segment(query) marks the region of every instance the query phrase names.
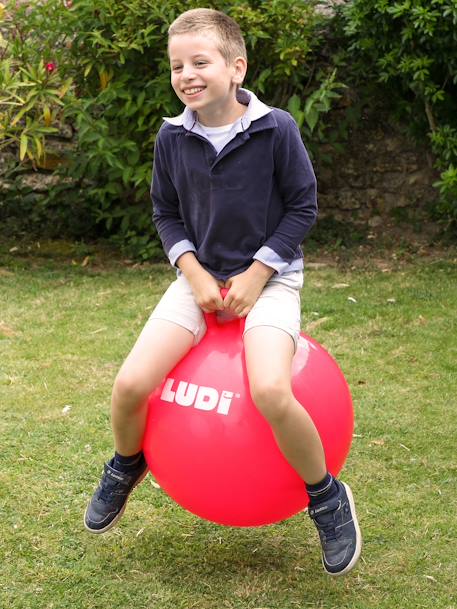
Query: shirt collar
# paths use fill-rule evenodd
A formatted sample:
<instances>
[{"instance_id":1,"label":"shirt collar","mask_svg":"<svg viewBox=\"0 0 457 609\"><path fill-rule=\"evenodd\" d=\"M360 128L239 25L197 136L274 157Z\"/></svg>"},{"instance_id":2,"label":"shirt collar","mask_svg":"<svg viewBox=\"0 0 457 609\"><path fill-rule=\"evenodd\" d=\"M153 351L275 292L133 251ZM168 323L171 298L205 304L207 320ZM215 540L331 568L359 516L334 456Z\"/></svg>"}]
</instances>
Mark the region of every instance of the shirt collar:
<instances>
[{"instance_id":1,"label":"shirt collar","mask_svg":"<svg viewBox=\"0 0 457 609\"><path fill-rule=\"evenodd\" d=\"M245 113L237 122L237 130L242 131L246 131L254 120L255 121L271 112L272 108L261 102L255 94L246 89L240 88L237 92L237 100L242 104L247 105L247 109ZM163 120L175 126L182 126L188 131L199 132L198 126L197 113L186 106L183 113L176 117L164 117Z\"/></svg>"}]
</instances>

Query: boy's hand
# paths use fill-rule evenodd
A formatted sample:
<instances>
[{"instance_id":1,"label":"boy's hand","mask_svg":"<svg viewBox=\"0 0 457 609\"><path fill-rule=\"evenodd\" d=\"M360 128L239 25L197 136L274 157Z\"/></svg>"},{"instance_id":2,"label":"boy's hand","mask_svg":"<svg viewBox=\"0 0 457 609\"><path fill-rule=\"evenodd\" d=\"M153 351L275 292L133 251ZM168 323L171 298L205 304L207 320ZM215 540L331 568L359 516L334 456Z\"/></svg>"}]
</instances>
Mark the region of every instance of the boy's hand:
<instances>
[{"instance_id":1,"label":"boy's hand","mask_svg":"<svg viewBox=\"0 0 457 609\"><path fill-rule=\"evenodd\" d=\"M207 313L224 309L223 300L220 293L221 286L216 279L201 266L193 252L186 252L178 258L177 265L183 273L190 285L196 301L203 311Z\"/></svg>"},{"instance_id":2,"label":"boy's hand","mask_svg":"<svg viewBox=\"0 0 457 609\"><path fill-rule=\"evenodd\" d=\"M217 281L213 276L203 269L202 272L192 277L189 281L197 304L201 307L204 312L208 313L224 309L224 303L220 292L221 287Z\"/></svg>"},{"instance_id":3,"label":"boy's hand","mask_svg":"<svg viewBox=\"0 0 457 609\"><path fill-rule=\"evenodd\" d=\"M240 317L246 317L256 302L269 278L273 275L275 270L259 261L255 260L249 268L245 271L228 279L225 286L230 289L223 302L224 306Z\"/></svg>"}]
</instances>

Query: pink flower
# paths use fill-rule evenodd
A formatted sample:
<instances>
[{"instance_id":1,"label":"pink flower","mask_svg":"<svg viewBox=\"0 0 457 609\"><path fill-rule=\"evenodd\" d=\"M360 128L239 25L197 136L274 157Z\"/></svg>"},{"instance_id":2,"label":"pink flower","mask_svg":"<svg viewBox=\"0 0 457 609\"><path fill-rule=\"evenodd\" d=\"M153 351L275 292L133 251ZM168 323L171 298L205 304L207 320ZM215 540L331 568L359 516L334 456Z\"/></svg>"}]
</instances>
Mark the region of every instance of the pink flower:
<instances>
[{"instance_id":1,"label":"pink flower","mask_svg":"<svg viewBox=\"0 0 457 609\"><path fill-rule=\"evenodd\" d=\"M56 68L56 64L53 62L47 62L45 66L47 72L50 73L54 72L54 71Z\"/></svg>"},{"instance_id":2,"label":"pink flower","mask_svg":"<svg viewBox=\"0 0 457 609\"><path fill-rule=\"evenodd\" d=\"M72 7L73 3L73 1L71 0L63 0L63 3L66 8L70 9Z\"/></svg>"}]
</instances>

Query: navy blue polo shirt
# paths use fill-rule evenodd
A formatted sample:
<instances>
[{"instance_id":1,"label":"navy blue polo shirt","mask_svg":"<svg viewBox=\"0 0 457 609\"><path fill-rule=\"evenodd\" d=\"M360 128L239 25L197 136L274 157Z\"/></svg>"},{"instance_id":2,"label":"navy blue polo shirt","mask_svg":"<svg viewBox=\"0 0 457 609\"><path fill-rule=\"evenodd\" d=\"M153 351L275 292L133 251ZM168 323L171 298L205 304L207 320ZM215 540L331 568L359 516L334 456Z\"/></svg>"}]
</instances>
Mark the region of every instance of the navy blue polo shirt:
<instances>
[{"instance_id":1,"label":"navy blue polo shirt","mask_svg":"<svg viewBox=\"0 0 457 609\"><path fill-rule=\"evenodd\" d=\"M282 268L299 267L303 257L300 245L315 221L317 214L316 181L312 166L295 121L289 113L274 107L270 112L251 122L247 129L237 134L219 154L206 138L180 125L163 123L156 139L152 187L153 218L167 256L181 242L190 243L200 264L216 278L224 280L247 269L256 258L268 264L268 252L273 252L275 258L283 262Z\"/></svg>"}]
</instances>

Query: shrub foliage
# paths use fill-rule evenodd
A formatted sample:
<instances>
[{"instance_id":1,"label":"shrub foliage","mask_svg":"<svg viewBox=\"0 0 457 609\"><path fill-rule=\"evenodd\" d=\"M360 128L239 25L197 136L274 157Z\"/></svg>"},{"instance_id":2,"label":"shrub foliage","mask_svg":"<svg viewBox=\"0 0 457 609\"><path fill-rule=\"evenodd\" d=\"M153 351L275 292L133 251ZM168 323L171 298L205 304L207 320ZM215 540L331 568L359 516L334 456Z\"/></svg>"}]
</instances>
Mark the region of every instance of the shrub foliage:
<instances>
[{"instance_id":1,"label":"shrub foliage","mask_svg":"<svg viewBox=\"0 0 457 609\"><path fill-rule=\"evenodd\" d=\"M166 46L168 26L181 11L203 5L197 0L117 0L49 0L30 4L11 0L0 8L0 148L10 152L3 172L0 220L8 216L27 217L26 229L64 232L72 236L109 236L133 254L147 259L161 254L151 222L149 192L155 135L164 116L178 114L182 109L170 86ZM246 86L257 92L267 103L289 109L296 119L313 154L317 144L331 137L327 115L344 88L342 78L363 93L387 99L396 116L410 124L416 134L428 135L441 175L436 185L441 191L440 214L457 222L457 118L455 98L457 77L457 0L352 0L340 5L336 13L319 10L320 0L209 0L205 5L227 12L240 23L247 42L249 65ZM48 193L38 195L22 182L22 172L31 165L61 177ZM71 151L61 145L68 137L73 134Z\"/></svg>"},{"instance_id":2,"label":"shrub foliage","mask_svg":"<svg viewBox=\"0 0 457 609\"><path fill-rule=\"evenodd\" d=\"M457 0L352 0L344 5L340 13L344 34L342 38L348 45L346 60L352 67L353 73L365 86L374 81L379 84L376 93L388 100L396 115L404 124L408 124L415 135L428 137L441 175L435 186L439 188L441 196L437 211L453 223L457 222Z\"/></svg>"},{"instance_id":3,"label":"shrub foliage","mask_svg":"<svg viewBox=\"0 0 457 609\"><path fill-rule=\"evenodd\" d=\"M6 33L3 44L0 145L16 145L21 161L46 168L62 123L70 124L76 132L76 144L70 155L61 160L58 171L68 177L53 189L45 201L51 210L64 201L70 211L80 204L89 211L86 230L92 231L94 222L99 234L112 236L136 255L152 257L160 251L151 225L149 195L154 139L163 117L180 113L182 109L170 85L166 46L168 26L177 15L188 8L201 6L201 2L172 0L162 3L151 0L66 0L49 0L32 6L9 3L4 14ZM308 137L315 132L322 138L326 127L323 118L343 87L336 81L334 70L320 59L319 52L325 42L326 18L314 10L316 1L303 2L245 0L232 2L212 1L205 5L227 12L239 22L245 34L250 61L246 86L258 92L268 103L290 108Z\"/></svg>"}]
</instances>

